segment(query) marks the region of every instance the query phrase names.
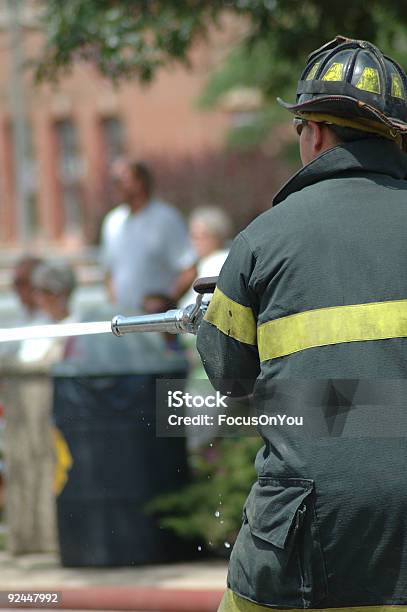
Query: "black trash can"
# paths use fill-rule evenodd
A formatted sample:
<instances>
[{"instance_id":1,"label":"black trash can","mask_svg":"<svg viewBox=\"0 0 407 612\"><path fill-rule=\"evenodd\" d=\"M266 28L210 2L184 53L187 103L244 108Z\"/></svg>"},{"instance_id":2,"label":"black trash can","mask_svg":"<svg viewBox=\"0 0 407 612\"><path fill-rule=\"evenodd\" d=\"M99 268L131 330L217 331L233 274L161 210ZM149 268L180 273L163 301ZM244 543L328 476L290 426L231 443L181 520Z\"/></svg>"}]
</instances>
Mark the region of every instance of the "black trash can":
<instances>
[{"instance_id":1,"label":"black trash can","mask_svg":"<svg viewBox=\"0 0 407 612\"><path fill-rule=\"evenodd\" d=\"M53 371L54 394L53 409L55 424L72 460L65 484L57 499L57 517L61 562L63 566L124 566L174 561L188 557L188 546L178 540L174 533L160 528L157 519L145 511L146 503L161 494L179 489L188 482L188 473L185 438L156 438L155 429L156 379L160 378L186 378L186 363L183 355L167 350L161 338L143 334L124 339L111 337L81 339L76 351L80 358L58 364Z\"/></svg>"}]
</instances>

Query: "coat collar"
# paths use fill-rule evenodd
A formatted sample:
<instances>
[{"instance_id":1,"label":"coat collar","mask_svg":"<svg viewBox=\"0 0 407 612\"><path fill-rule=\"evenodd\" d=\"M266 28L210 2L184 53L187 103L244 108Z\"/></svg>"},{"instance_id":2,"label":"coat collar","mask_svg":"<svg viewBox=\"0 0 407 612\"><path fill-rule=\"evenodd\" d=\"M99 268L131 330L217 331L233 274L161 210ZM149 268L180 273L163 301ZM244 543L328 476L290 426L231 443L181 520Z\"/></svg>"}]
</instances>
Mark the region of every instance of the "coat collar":
<instances>
[{"instance_id":1,"label":"coat collar","mask_svg":"<svg viewBox=\"0 0 407 612\"><path fill-rule=\"evenodd\" d=\"M396 179L407 179L407 154L400 150L392 142L374 138L370 138L339 145L323 153L301 169L289 179L273 199L273 206L285 200L289 195L315 183L334 177L346 172L365 174L370 172L388 175Z\"/></svg>"}]
</instances>

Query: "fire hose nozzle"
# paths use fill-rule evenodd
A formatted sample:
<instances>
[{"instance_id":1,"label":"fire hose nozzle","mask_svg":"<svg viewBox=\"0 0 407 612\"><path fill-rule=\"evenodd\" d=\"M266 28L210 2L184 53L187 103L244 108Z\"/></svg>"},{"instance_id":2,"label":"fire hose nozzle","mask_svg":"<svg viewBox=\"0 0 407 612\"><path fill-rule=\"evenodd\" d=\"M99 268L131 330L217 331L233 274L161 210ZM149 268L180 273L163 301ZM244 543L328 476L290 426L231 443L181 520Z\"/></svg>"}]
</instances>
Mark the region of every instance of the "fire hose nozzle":
<instances>
[{"instance_id":1,"label":"fire hose nozzle","mask_svg":"<svg viewBox=\"0 0 407 612\"><path fill-rule=\"evenodd\" d=\"M121 336L128 333L143 332L182 333L187 333L196 334L207 309L208 303L204 298L205 293L213 293L216 285L217 277L199 278L194 284L194 289L198 293L195 304L191 304L182 309L169 310L165 312L156 314L125 317L121 315L116 315L111 322L111 330L114 335Z\"/></svg>"},{"instance_id":2,"label":"fire hose nozzle","mask_svg":"<svg viewBox=\"0 0 407 612\"><path fill-rule=\"evenodd\" d=\"M125 324L126 319L127 318L121 315L117 315L112 318L111 325L111 329L113 334L119 337L123 335L124 335L122 331L121 330L123 324Z\"/></svg>"},{"instance_id":3,"label":"fire hose nozzle","mask_svg":"<svg viewBox=\"0 0 407 612\"><path fill-rule=\"evenodd\" d=\"M113 334L117 336L123 336L124 334L138 332L157 332L178 333L183 331L182 322L184 315L184 310L170 310L159 314L132 316L127 317L120 315L116 315L111 322L111 329Z\"/></svg>"},{"instance_id":4,"label":"fire hose nozzle","mask_svg":"<svg viewBox=\"0 0 407 612\"><path fill-rule=\"evenodd\" d=\"M143 332L180 333L189 333L196 334L205 310L201 306L201 296L198 296L199 303L189 306L184 309L171 310L158 314L134 316L127 317L120 315L116 315L111 322L111 330L114 335L118 336L122 336L128 333Z\"/></svg>"}]
</instances>

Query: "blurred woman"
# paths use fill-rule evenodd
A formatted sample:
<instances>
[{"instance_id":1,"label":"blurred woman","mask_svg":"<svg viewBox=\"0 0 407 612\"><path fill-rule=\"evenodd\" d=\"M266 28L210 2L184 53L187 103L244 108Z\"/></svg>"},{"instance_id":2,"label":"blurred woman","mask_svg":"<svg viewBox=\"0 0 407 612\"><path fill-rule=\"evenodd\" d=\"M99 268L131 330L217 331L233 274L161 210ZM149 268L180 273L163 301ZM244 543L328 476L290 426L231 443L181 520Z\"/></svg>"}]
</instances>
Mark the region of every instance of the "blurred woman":
<instances>
[{"instance_id":1,"label":"blurred woman","mask_svg":"<svg viewBox=\"0 0 407 612\"><path fill-rule=\"evenodd\" d=\"M49 320L49 322L63 322L71 318L70 309L70 302L71 296L76 286L76 280L74 272L70 265L62 262L58 263L45 262L37 267L34 271L32 277L32 282L34 290L34 295L37 307Z\"/></svg>"},{"instance_id":2,"label":"blurred woman","mask_svg":"<svg viewBox=\"0 0 407 612\"><path fill-rule=\"evenodd\" d=\"M228 252L227 244L232 235L233 227L230 219L226 213L220 208L213 206L207 206L195 209L190 216L189 225L190 238L194 248L198 256L197 271L198 277L202 277L217 276L227 256ZM196 294L191 288L182 301L183 306L195 302Z\"/></svg>"},{"instance_id":3,"label":"blurred woman","mask_svg":"<svg viewBox=\"0 0 407 612\"><path fill-rule=\"evenodd\" d=\"M70 300L73 292L76 287L76 279L73 269L67 263L59 262L45 262L36 267L32 275L32 282L37 309L42 313L42 323L67 323L75 321L70 311ZM55 339L43 338L41 339L29 339L24 341L20 348L18 357L21 362L45 362L50 364L62 358L66 340L59 338Z\"/></svg>"},{"instance_id":4,"label":"blurred woman","mask_svg":"<svg viewBox=\"0 0 407 612\"><path fill-rule=\"evenodd\" d=\"M232 236L232 225L231 221L225 212L219 208L212 206L195 209L190 217L189 228L191 241L198 256L197 271L199 277L217 276L228 254L227 242ZM188 350L188 357L190 365L190 372L186 389L193 396L205 396L210 387L207 377L196 349L196 340L194 336L184 335L183 341ZM207 428L199 427L188 429L188 447L192 450L201 449L216 436L217 426ZM194 303L197 295L191 288L182 301L182 306ZM205 414L215 417L218 409L206 407ZM186 413L191 410L190 416L194 415L195 410L186 408Z\"/></svg>"}]
</instances>

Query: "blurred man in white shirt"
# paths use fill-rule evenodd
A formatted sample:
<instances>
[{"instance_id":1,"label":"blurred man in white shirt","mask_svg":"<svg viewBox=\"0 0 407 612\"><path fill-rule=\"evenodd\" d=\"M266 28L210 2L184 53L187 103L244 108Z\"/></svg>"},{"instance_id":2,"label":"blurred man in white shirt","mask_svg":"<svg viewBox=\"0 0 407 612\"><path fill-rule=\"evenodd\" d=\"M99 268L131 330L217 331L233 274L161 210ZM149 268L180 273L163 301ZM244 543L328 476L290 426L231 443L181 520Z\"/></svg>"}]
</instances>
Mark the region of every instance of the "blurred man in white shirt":
<instances>
[{"instance_id":1,"label":"blurred man in white shirt","mask_svg":"<svg viewBox=\"0 0 407 612\"><path fill-rule=\"evenodd\" d=\"M152 294L162 294L175 301L183 295L196 276L196 255L190 243L186 226L180 213L170 205L153 197L153 177L148 167L143 163L121 159L116 161L113 167L113 175L123 203L107 215L102 226L102 259L106 270L107 284L111 299L121 307L131 310L141 310L145 296Z\"/></svg>"}]
</instances>

